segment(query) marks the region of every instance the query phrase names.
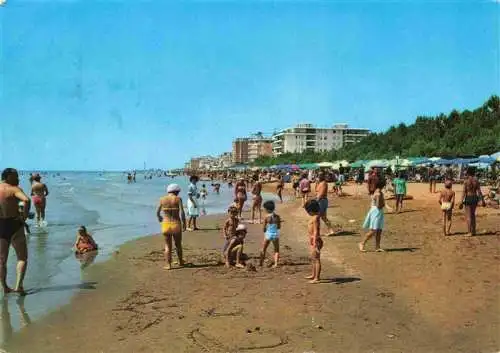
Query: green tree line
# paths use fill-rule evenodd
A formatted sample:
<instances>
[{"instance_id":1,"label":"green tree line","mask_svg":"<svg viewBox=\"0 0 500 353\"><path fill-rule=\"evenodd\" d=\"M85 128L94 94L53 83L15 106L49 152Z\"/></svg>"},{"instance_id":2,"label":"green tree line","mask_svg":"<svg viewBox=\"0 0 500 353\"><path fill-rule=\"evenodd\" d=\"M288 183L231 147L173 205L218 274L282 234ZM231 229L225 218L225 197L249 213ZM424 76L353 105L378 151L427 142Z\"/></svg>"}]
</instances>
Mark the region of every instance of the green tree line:
<instances>
[{"instance_id":1,"label":"green tree line","mask_svg":"<svg viewBox=\"0 0 500 353\"><path fill-rule=\"evenodd\" d=\"M340 149L321 153L310 152L296 153L287 153L274 157L261 157L253 163L258 166L266 166L292 163L297 164L339 160L380 159L391 159L398 155L402 157L435 156L446 158L465 156L476 156L484 154L490 154L500 151L500 98L494 94L480 107L472 111L466 110L461 112L454 110L447 115L443 114L433 117L419 116L413 124L407 126L404 122L389 128L386 132L369 134L358 143L346 146Z\"/></svg>"}]
</instances>

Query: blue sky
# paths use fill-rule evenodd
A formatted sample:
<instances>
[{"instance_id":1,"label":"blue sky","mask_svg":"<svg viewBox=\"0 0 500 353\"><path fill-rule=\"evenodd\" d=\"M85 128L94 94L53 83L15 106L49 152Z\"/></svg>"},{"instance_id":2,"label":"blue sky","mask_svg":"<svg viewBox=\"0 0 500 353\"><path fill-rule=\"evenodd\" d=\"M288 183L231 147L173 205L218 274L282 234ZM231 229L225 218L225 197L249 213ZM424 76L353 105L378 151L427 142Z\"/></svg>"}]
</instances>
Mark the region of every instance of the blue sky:
<instances>
[{"instance_id":1,"label":"blue sky","mask_svg":"<svg viewBox=\"0 0 500 353\"><path fill-rule=\"evenodd\" d=\"M500 93L499 53L500 43L499 4L492 1L431 2L405 1L240 2L100 1L9 1L0 9L1 37L0 96L0 168L80 170L122 170L142 167L145 160L148 167L177 168L192 156L220 153L231 149L232 138L260 131L268 133L303 121L326 126L343 122L380 131L402 121L410 123L419 115L427 115L480 106L491 94Z\"/></svg>"}]
</instances>

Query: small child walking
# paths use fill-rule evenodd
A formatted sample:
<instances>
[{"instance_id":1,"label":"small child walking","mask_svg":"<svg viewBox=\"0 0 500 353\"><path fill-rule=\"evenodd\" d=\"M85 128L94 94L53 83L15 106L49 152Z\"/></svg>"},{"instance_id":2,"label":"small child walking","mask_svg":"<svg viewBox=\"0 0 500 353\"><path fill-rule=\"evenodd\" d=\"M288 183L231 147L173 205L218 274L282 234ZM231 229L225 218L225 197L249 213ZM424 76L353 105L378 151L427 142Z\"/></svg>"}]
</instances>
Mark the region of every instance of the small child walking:
<instances>
[{"instance_id":1,"label":"small child walking","mask_svg":"<svg viewBox=\"0 0 500 353\"><path fill-rule=\"evenodd\" d=\"M384 212L385 202L384 195L382 191L385 186L385 179L378 179L376 186L376 190L372 196L372 201L370 209L366 217L364 223L362 227L369 230L362 241L358 244L360 252L366 252L365 247L368 240L374 235L376 240L376 250L374 251L381 252L385 251L380 247L381 237L384 224Z\"/></svg>"},{"instance_id":2,"label":"small child walking","mask_svg":"<svg viewBox=\"0 0 500 353\"><path fill-rule=\"evenodd\" d=\"M446 236L450 235L450 233L452 222L452 212L454 207L455 201L455 191L452 190L452 180L445 180L445 189L440 192L439 201L443 215L443 234Z\"/></svg>"},{"instance_id":3,"label":"small child walking","mask_svg":"<svg viewBox=\"0 0 500 353\"><path fill-rule=\"evenodd\" d=\"M320 235L320 206L317 200L313 199L306 202L304 207L310 218L308 225L308 235L310 248L311 252L312 272L311 276L306 277L306 279L309 279L311 284L320 283L321 266L320 255L321 250L323 246L323 242Z\"/></svg>"},{"instance_id":4,"label":"small child walking","mask_svg":"<svg viewBox=\"0 0 500 353\"><path fill-rule=\"evenodd\" d=\"M264 233L264 240L262 250L260 256L260 266L263 266L264 261L266 256L266 252L268 247L271 242L274 248L274 268L278 267L279 259L279 241L281 225L281 220L280 216L275 213L275 203L272 201L266 201L263 205L263 207L268 214L264 220L264 225L263 229Z\"/></svg>"}]
</instances>

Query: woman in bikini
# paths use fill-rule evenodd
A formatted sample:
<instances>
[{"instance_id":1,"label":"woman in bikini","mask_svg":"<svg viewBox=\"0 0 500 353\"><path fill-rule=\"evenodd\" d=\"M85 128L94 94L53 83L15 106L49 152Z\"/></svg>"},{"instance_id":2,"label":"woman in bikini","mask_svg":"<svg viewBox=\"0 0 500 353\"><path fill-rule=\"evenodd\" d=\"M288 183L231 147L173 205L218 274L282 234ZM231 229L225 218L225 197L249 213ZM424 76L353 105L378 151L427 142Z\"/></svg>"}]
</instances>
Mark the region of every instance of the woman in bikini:
<instances>
[{"instance_id":1,"label":"woman in bikini","mask_svg":"<svg viewBox=\"0 0 500 353\"><path fill-rule=\"evenodd\" d=\"M278 175L278 182L276 190L281 203L283 203L282 192L283 192L284 184L283 177L280 175Z\"/></svg>"},{"instance_id":2,"label":"woman in bikini","mask_svg":"<svg viewBox=\"0 0 500 353\"><path fill-rule=\"evenodd\" d=\"M247 195L246 186L244 178L241 178L235 186L235 197L238 201L238 212L240 219L242 216L242 212L244 205L244 204L247 199Z\"/></svg>"},{"instance_id":3,"label":"woman in bikini","mask_svg":"<svg viewBox=\"0 0 500 353\"><path fill-rule=\"evenodd\" d=\"M182 252L182 231L185 231L187 227L185 215L183 206L182 199L178 196L181 190L177 184L170 184L167 188L167 195L161 198L157 210L157 215L158 219L161 224L161 229L162 233L165 238L165 256L167 264L164 268L170 270L172 267L172 238L175 244L179 265L183 267L184 263ZM163 217L161 214L163 211Z\"/></svg>"},{"instance_id":4,"label":"woman in bikini","mask_svg":"<svg viewBox=\"0 0 500 353\"><path fill-rule=\"evenodd\" d=\"M261 193L262 191L262 185L260 181L256 181L252 189L253 198L252 205L251 219L251 223L254 223L254 217L257 210L259 214L259 219L258 224L262 224L262 201L263 201Z\"/></svg>"},{"instance_id":5,"label":"woman in bikini","mask_svg":"<svg viewBox=\"0 0 500 353\"><path fill-rule=\"evenodd\" d=\"M469 167L467 170L467 176L464 182L463 194L463 198L461 204L460 202L459 208L462 209L465 205L465 214L468 227L468 231L467 236L472 236L476 234L476 208L480 201L481 201L483 207L485 207L485 202L481 191L479 182L475 176L475 168Z\"/></svg>"}]
</instances>

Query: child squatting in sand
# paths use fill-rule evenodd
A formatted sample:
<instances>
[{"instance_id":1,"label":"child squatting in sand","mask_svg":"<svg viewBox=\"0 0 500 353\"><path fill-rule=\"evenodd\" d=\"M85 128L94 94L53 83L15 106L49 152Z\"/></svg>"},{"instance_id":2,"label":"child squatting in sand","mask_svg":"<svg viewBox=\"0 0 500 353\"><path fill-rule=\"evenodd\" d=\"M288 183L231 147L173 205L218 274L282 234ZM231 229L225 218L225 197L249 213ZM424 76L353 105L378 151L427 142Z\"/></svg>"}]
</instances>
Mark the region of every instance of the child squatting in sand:
<instances>
[{"instance_id":1,"label":"child squatting in sand","mask_svg":"<svg viewBox=\"0 0 500 353\"><path fill-rule=\"evenodd\" d=\"M263 205L265 211L269 214L264 220L264 225L263 229L264 233L264 240L262 250L260 256L260 266L263 266L264 260L266 255L267 248L271 242L274 248L274 263L273 267L277 268L279 260L279 241L281 225L281 219L279 215L275 214L275 203L272 201L266 201Z\"/></svg>"},{"instance_id":2,"label":"child squatting in sand","mask_svg":"<svg viewBox=\"0 0 500 353\"><path fill-rule=\"evenodd\" d=\"M320 252L323 246L323 242L320 235L320 206L317 200L312 199L306 202L304 207L306 211L310 217L308 224L308 235L311 254L312 268L312 275L305 278L310 279L310 283L320 283L321 265L320 256Z\"/></svg>"},{"instance_id":3,"label":"child squatting in sand","mask_svg":"<svg viewBox=\"0 0 500 353\"><path fill-rule=\"evenodd\" d=\"M247 233L246 225L240 224L236 229L235 235L230 239L226 249L224 253L225 257L225 263L226 267L230 267L233 262L237 268L245 268L245 266L241 260L243 252L244 239Z\"/></svg>"}]
</instances>

